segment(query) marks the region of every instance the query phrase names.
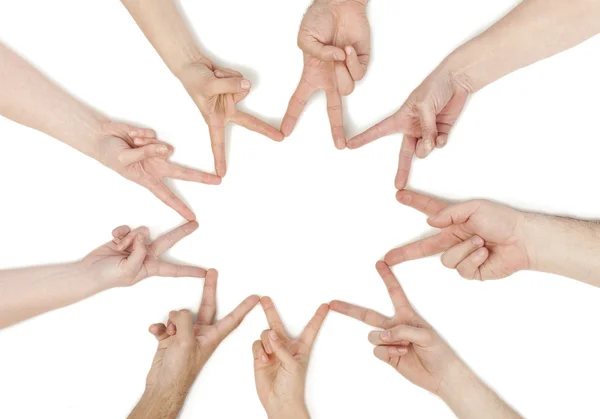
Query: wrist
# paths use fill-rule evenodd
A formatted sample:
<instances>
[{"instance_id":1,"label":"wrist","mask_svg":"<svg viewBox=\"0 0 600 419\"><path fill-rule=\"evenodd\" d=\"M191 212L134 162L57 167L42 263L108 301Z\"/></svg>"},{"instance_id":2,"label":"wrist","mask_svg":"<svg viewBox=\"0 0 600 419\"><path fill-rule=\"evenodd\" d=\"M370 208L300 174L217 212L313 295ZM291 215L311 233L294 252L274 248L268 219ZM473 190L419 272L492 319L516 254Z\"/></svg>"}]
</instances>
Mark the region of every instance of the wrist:
<instances>
[{"instance_id":1,"label":"wrist","mask_svg":"<svg viewBox=\"0 0 600 419\"><path fill-rule=\"evenodd\" d=\"M485 385L463 361L458 360L455 364L450 366L447 372L441 381L439 388L436 394L451 408L455 411L455 407L466 402L468 397L476 397L476 395Z\"/></svg>"},{"instance_id":2,"label":"wrist","mask_svg":"<svg viewBox=\"0 0 600 419\"><path fill-rule=\"evenodd\" d=\"M310 419L310 416L304 402L286 406L276 412L270 413L268 411L268 419Z\"/></svg>"},{"instance_id":3,"label":"wrist","mask_svg":"<svg viewBox=\"0 0 600 419\"><path fill-rule=\"evenodd\" d=\"M338 4L345 3L349 2L363 4L361 5L366 6L368 2L368 0L315 0L314 3L317 4Z\"/></svg>"}]
</instances>

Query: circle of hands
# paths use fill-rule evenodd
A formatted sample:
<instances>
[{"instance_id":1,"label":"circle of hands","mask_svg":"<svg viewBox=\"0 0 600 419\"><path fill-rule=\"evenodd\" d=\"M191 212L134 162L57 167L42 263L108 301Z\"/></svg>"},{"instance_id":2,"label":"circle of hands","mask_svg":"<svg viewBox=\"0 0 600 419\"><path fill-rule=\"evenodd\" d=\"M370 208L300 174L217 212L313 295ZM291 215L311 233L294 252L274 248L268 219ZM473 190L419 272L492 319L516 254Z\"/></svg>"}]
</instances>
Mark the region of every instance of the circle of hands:
<instances>
[{"instance_id":1,"label":"circle of hands","mask_svg":"<svg viewBox=\"0 0 600 419\"><path fill-rule=\"evenodd\" d=\"M126 178L142 185L190 222L150 242L148 228L117 227L113 232L113 240L93 251L82 261L98 281L110 286L130 286L150 276L189 277L205 278L202 300L196 320L188 310L170 312L167 324L154 324L149 329L158 341L158 349L147 382L148 390L173 389L183 395L217 347L260 301L269 325L253 346L256 389L269 417L284 416L291 410L305 412L304 392L308 363L314 342L330 309L363 322L377 329L368 335L377 358L387 363L413 383L435 393L442 392L452 370L462 366L460 359L437 333L413 308L389 266L442 253L443 265L458 272L464 278L482 280L503 278L533 265L531 240L526 230L527 214L482 199L452 204L405 189L413 157L425 158L436 148L444 147L471 91L468 81L458 80L440 66L412 93L398 111L363 133L347 141L343 126L342 96L349 95L367 72L370 58L370 27L362 0L315 1L303 19L297 42L304 55L304 66L301 79L290 101L280 131L235 107L250 93L252 83L235 70L217 67L211 60L201 59L182 70L182 82L208 125L215 165L216 176L167 161L174 151L172 146L157 139L155 131L107 121L102 130L98 150L101 162ZM198 228L193 212L162 182L165 177L217 186L226 172L225 127L230 121L279 142L291 134L309 99L318 90L325 91L332 136L337 149L357 148L393 133L404 133L395 183L398 201L427 215L429 225L440 230L437 234L390 251L376 267L387 288L396 311L391 319L369 309L339 301L321 305L298 339L289 337L270 297L250 296L222 320L215 321L217 271L160 261L161 254Z\"/></svg>"}]
</instances>

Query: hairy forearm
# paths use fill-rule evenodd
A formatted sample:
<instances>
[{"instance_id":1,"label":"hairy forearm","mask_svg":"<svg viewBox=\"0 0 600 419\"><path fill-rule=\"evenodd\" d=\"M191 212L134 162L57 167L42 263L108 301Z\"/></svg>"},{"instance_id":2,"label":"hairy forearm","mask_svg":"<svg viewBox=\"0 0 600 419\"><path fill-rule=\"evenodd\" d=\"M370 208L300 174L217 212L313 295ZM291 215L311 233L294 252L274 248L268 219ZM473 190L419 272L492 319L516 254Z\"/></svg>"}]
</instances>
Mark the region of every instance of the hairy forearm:
<instances>
[{"instance_id":1,"label":"hairy forearm","mask_svg":"<svg viewBox=\"0 0 600 419\"><path fill-rule=\"evenodd\" d=\"M525 233L526 241L531 265L531 269L543 272L552 273L575 279L596 286L600 286L600 223L593 221L586 221L536 214L525 214Z\"/></svg>"},{"instance_id":2,"label":"hairy forearm","mask_svg":"<svg viewBox=\"0 0 600 419\"><path fill-rule=\"evenodd\" d=\"M0 329L43 313L72 304L86 298L103 290L103 286L91 277L83 266L77 263L0 271Z\"/></svg>"},{"instance_id":3,"label":"hairy forearm","mask_svg":"<svg viewBox=\"0 0 600 419\"><path fill-rule=\"evenodd\" d=\"M522 417L506 403L480 379L465 365L463 364L455 367L441 384L438 394L442 400L446 403L459 419L478 419L482 418L491 419L521 419Z\"/></svg>"},{"instance_id":4,"label":"hairy forearm","mask_svg":"<svg viewBox=\"0 0 600 419\"><path fill-rule=\"evenodd\" d=\"M159 392L147 391L128 417L128 419L173 419L177 418L184 404L187 393L163 392Z\"/></svg>"},{"instance_id":5,"label":"hairy forearm","mask_svg":"<svg viewBox=\"0 0 600 419\"><path fill-rule=\"evenodd\" d=\"M190 29L182 17L175 0L166 1L162 0L122 0L122 2L152 45L172 72L179 78L189 64L204 59Z\"/></svg>"},{"instance_id":6,"label":"hairy forearm","mask_svg":"<svg viewBox=\"0 0 600 419\"><path fill-rule=\"evenodd\" d=\"M0 110L0 114L14 121L45 133L67 144L92 157L96 154L96 144L95 139L102 126L108 120L104 116L77 100L59 87L12 50L0 43Z\"/></svg>"},{"instance_id":7,"label":"hairy forearm","mask_svg":"<svg viewBox=\"0 0 600 419\"><path fill-rule=\"evenodd\" d=\"M600 32L600 2L596 0L525 0L506 16L483 33L459 48L447 58L442 67L453 73L471 92L475 91L516 70L575 46Z\"/></svg>"}]
</instances>

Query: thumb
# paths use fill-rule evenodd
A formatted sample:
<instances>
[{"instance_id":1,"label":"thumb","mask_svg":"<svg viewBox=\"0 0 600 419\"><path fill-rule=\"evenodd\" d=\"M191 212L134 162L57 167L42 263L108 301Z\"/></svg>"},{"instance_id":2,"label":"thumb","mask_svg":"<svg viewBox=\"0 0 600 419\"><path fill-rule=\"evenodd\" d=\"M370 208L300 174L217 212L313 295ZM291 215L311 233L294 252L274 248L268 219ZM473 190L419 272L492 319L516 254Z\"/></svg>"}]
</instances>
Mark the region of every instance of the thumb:
<instances>
[{"instance_id":1,"label":"thumb","mask_svg":"<svg viewBox=\"0 0 600 419\"><path fill-rule=\"evenodd\" d=\"M297 362L291 354L287 350L284 346L284 342L275 330L271 330L268 335L269 341L270 346L273 353L281 363L287 371L291 371L297 366Z\"/></svg>"},{"instance_id":2,"label":"thumb","mask_svg":"<svg viewBox=\"0 0 600 419\"><path fill-rule=\"evenodd\" d=\"M447 227L451 225L462 224L468 221L473 214L478 211L481 206L481 201L469 201L464 203L448 206L437 214L429 217L427 221L432 227L441 228Z\"/></svg>"},{"instance_id":3,"label":"thumb","mask_svg":"<svg viewBox=\"0 0 600 419\"><path fill-rule=\"evenodd\" d=\"M325 45L313 36L308 34L304 34L300 33L298 40L298 45L302 51L322 61L328 62L339 61L343 61L346 59L346 55L343 49L329 45Z\"/></svg>"},{"instance_id":4,"label":"thumb","mask_svg":"<svg viewBox=\"0 0 600 419\"><path fill-rule=\"evenodd\" d=\"M212 79L209 83L207 87L207 94L210 96L214 96L222 94L230 94L247 93L250 89L252 85L249 80L237 77L230 77L228 78L218 78Z\"/></svg>"}]
</instances>

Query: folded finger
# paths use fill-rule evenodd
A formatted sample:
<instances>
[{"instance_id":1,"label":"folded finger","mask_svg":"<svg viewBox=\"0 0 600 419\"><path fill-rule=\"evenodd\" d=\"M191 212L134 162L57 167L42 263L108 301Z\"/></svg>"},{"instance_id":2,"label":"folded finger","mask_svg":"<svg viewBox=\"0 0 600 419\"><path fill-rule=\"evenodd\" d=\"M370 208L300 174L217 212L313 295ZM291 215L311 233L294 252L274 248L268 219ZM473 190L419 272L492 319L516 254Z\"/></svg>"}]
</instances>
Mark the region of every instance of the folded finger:
<instances>
[{"instance_id":1,"label":"folded finger","mask_svg":"<svg viewBox=\"0 0 600 419\"><path fill-rule=\"evenodd\" d=\"M334 64L334 68L336 79L337 89L340 94L344 96L348 96L354 91L355 85L354 81L345 63L343 62L337 62Z\"/></svg>"},{"instance_id":2,"label":"folded finger","mask_svg":"<svg viewBox=\"0 0 600 419\"><path fill-rule=\"evenodd\" d=\"M120 153L118 157L120 163L127 166L146 159L153 158L159 158L166 159L172 154L173 150L164 144L151 144L145 146L123 150Z\"/></svg>"},{"instance_id":3,"label":"folded finger","mask_svg":"<svg viewBox=\"0 0 600 419\"><path fill-rule=\"evenodd\" d=\"M163 340L169 337L169 334L167 333L167 329L165 325L161 323L157 323L159 324L152 324L149 328L149 332L159 341Z\"/></svg>"},{"instance_id":4,"label":"folded finger","mask_svg":"<svg viewBox=\"0 0 600 419\"><path fill-rule=\"evenodd\" d=\"M348 46L345 48L346 56L346 65L351 76L354 81L361 81L365 74L366 74L367 66L362 63L360 61L356 51L352 46Z\"/></svg>"},{"instance_id":5,"label":"folded finger","mask_svg":"<svg viewBox=\"0 0 600 419\"><path fill-rule=\"evenodd\" d=\"M480 270L480 266L484 264L487 259L489 255L489 251L484 247L482 247L469 255L463 261L458 264L456 268L458 272L463 278L467 279L471 279L482 280L482 278Z\"/></svg>"},{"instance_id":6,"label":"folded finger","mask_svg":"<svg viewBox=\"0 0 600 419\"><path fill-rule=\"evenodd\" d=\"M266 352L265 351L261 340L258 340L253 343L252 349L255 365L255 370L258 366L267 364L269 362L269 358Z\"/></svg>"},{"instance_id":7,"label":"folded finger","mask_svg":"<svg viewBox=\"0 0 600 419\"><path fill-rule=\"evenodd\" d=\"M449 269L456 269L459 263L460 263L471 254L478 249L484 246L485 242L481 237L475 235L468 239L455 245L444 252L441 257L442 264Z\"/></svg>"}]
</instances>

